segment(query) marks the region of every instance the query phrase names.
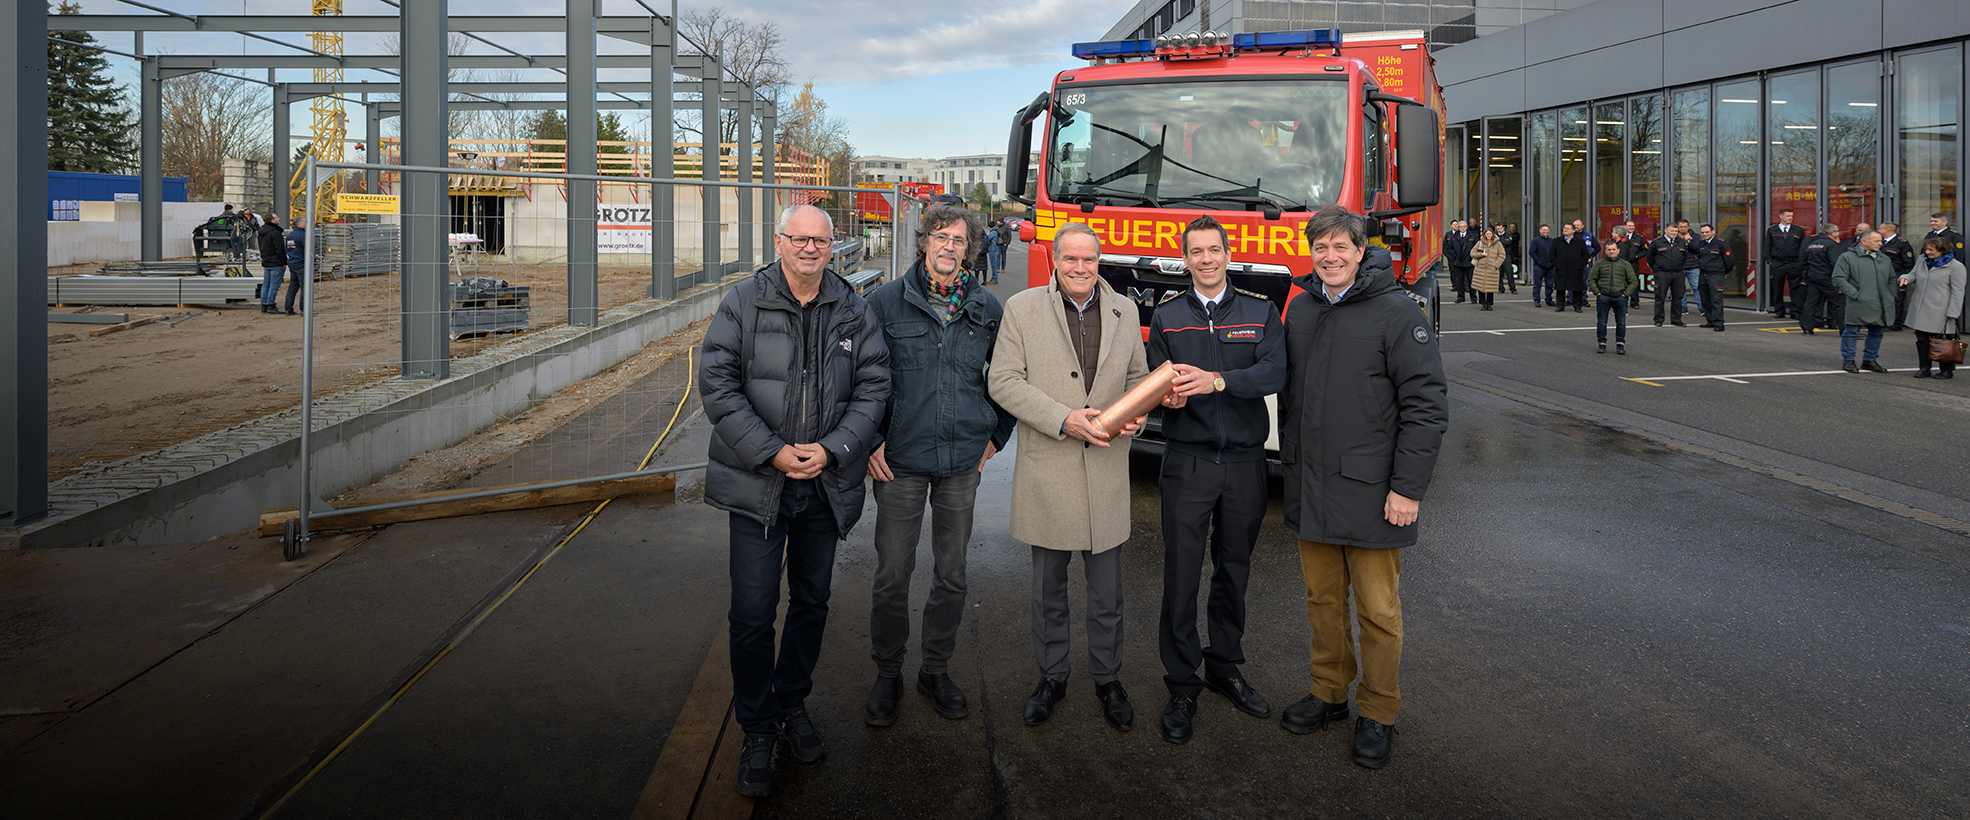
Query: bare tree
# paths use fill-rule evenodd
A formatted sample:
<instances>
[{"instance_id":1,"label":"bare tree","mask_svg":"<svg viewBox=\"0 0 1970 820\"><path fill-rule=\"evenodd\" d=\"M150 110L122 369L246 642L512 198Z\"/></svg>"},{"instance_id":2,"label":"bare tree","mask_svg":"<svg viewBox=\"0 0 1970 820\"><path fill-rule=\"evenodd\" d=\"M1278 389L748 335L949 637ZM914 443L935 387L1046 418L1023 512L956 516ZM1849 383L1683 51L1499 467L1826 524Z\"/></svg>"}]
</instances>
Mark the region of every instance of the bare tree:
<instances>
[{"instance_id":1,"label":"bare tree","mask_svg":"<svg viewBox=\"0 0 1970 820\"><path fill-rule=\"evenodd\" d=\"M162 149L165 174L187 177L188 195L194 199L217 197L224 191L223 160L233 158L270 162L273 143L271 137L271 99L264 87L218 73L204 72L165 80L162 85Z\"/></svg>"},{"instance_id":2,"label":"bare tree","mask_svg":"<svg viewBox=\"0 0 1970 820\"><path fill-rule=\"evenodd\" d=\"M848 138L848 128L845 121L828 113L826 102L813 92L813 84L809 81L781 114L780 142L823 159L827 164L827 177L820 182L825 185L846 187L852 185L852 160L855 152Z\"/></svg>"},{"instance_id":3,"label":"bare tree","mask_svg":"<svg viewBox=\"0 0 1970 820\"><path fill-rule=\"evenodd\" d=\"M449 138L474 138L479 133L481 116L487 112L454 106L448 108L448 118L447 125ZM471 39L461 32L447 32L447 55L453 57L465 55L470 49ZM480 80L477 70L452 68L447 70L447 81L451 83L474 82ZM401 57L401 41L399 33L385 33L379 40L385 54ZM453 92L448 99L453 103L476 100L480 98Z\"/></svg>"},{"instance_id":4,"label":"bare tree","mask_svg":"<svg viewBox=\"0 0 1970 820\"><path fill-rule=\"evenodd\" d=\"M718 7L679 12L679 31L684 39L679 48L685 51L699 50L710 55L723 55L726 74L750 85L766 98L781 98L792 83L793 71L783 54L783 39L776 22L750 23L727 15ZM701 133L701 114L698 108L679 107L676 118L677 131L695 134ZM721 118L719 142L737 142L736 118Z\"/></svg>"}]
</instances>

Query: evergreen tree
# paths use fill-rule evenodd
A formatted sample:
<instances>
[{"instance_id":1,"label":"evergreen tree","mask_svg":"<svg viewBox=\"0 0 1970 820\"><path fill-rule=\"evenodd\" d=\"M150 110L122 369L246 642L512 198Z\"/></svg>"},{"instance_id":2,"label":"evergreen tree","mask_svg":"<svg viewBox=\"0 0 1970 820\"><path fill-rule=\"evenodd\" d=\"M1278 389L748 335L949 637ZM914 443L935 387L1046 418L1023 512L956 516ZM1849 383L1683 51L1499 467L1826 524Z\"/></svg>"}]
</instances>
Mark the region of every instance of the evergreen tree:
<instances>
[{"instance_id":1,"label":"evergreen tree","mask_svg":"<svg viewBox=\"0 0 1970 820\"><path fill-rule=\"evenodd\" d=\"M597 142L621 141L626 142L632 139L626 128L621 122L618 114L611 112L604 115L598 111L597 118ZM601 145L597 147L599 153L629 154L628 146L612 145Z\"/></svg>"},{"instance_id":2,"label":"evergreen tree","mask_svg":"<svg viewBox=\"0 0 1970 820\"><path fill-rule=\"evenodd\" d=\"M537 140L558 140L565 141L567 137L566 121L559 111L551 110L542 110L536 114L529 125L527 138Z\"/></svg>"},{"instance_id":3,"label":"evergreen tree","mask_svg":"<svg viewBox=\"0 0 1970 820\"><path fill-rule=\"evenodd\" d=\"M47 51L48 89L47 123L48 139L47 166L49 170L112 173L125 172L137 163L134 114L125 103L123 89L107 78L107 59L101 52L85 47L97 41L89 33L80 31L51 31ZM80 6L65 0L55 10L58 15L80 14Z\"/></svg>"}]
</instances>

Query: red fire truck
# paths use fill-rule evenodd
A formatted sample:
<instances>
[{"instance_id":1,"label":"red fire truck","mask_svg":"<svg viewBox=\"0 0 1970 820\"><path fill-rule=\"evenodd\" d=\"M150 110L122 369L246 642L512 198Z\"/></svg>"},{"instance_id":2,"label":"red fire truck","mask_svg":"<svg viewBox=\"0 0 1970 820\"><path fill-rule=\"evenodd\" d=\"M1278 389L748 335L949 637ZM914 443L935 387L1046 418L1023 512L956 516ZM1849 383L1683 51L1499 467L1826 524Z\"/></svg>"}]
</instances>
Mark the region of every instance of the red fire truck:
<instances>
[{"instance_id":1,"label":"red fire truck","mask_svg":"<svg viewBox=\"0 0 1970 820\"><path fill-rule=\"evenodd\" d=\"M1304 225L1314 211L1334 202L1376 220L1369 240L1390 252L1398 279L1436 322L1436 275L1444 230L1440 205L1444 106L1422 31L1348 34L1326 30L1234 34L1209 32L1074 45L1074 54L1090 65L1057 74L1052 87L1014 115L1007 164L1007 195L1032 207L1032 219L1020 228L1028 247L1028 284L1037 287L1051 280L1051 242L1062 223L1083 221L1103 239L1100 272L1113 288L1137 301L1145 333L1154 307L1183 293L1190 286L1180 247L1183 225L1206 213L1225 225L1231 252L1230 283L1241 290L1282 304L1293 276L1312 272ZM1029 188L1026 171L1036 121L1043 121L1038 177Z\"/></svg>"}]
</instances>

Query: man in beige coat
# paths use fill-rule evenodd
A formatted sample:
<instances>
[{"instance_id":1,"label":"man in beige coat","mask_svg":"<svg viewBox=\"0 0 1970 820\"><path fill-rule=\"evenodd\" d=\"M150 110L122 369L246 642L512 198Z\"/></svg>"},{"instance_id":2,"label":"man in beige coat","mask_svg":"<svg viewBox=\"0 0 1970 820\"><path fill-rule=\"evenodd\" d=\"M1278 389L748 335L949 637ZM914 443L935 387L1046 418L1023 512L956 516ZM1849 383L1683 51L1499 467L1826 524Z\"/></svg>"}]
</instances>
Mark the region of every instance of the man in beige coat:
<instances>
[{"instance_id":1,"label":"man in beige coat","mask_svg":"<svg viewBox=\"0 0 1970 820\"><path fill-rule=\"evenodd\" d=\"M1083 553L1088 605L1089 667L1108 723L1124 731L1132 725L1132 708L1118 678L1123 634L1123 606L1118 545L1130 536L1129 445L1114 441L1091 423L1099 411L1148 374L1136 306L1099 278L1100 241L1087 226L1074 222L1060 228L1053 249L1055 280L1045 287L1026 290L1009 298L988 378L991 397L1019 420L1010 534L1033 547L1032 635L1041 678L1023 712L1028 725L1046 721L1063 695L1068 674L1069 627L1068 568L1073 553ZM1122 438L1137 434L1139 420L1118 431Z\"/></svg>"}]
</instances>

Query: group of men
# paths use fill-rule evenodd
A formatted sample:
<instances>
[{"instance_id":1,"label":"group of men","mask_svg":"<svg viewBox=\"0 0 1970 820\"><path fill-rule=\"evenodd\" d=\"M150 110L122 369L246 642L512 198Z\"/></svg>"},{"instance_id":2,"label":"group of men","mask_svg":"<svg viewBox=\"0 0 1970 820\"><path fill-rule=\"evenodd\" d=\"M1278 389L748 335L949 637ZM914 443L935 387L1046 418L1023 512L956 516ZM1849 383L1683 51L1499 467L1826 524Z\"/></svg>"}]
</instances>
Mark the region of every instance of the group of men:
<instances>
[{"instance_id":1,"label":"group of men","mask_svg":"<svg viewBox=\"0 0 1970 820\"><path fill-rule=\"evenodd\" d=\"M1443 240L1442 253L1451 274L1452 286L1456 294L1455 302L1478 301L1473 281L1476 265L1471 254L1483 235L1476 220L1454 220ZM1491 225L1492 235L1502 243L1506 255L1500 270L1500 284L1508 289L1510 293L1517 294L1518 275L1523 261L1521 238L1517 223L1496 222Z\"/></svg>"},{"instance_id":2,"label":"group of men","mask_svg":"<svg viewBox=\"0 0 1970 820\"><path fill-rule=\"evenodd\" d=\"M933 563L915 688L944 719L965 718L970 704L948 670L967 596L965 565L981 471L1018 430L1009 533L1031 549L1031 636L1039 678L1021 714L1028 726L1047 723L1065 696L1069 674L1069 567L1080 554L1087 605L1088 668L1104 720L1119 731L1131 728L1135 711L1120 680L1124 628L1121 547L1131 532L1129 441L1144 419L1105 426L1100 413L1165 361L1175 372L1163 409L1162 511L1164 583L1158 641L1168 696L1160 726L1166 741L1188 741L1204 688L1225 696L1238 711L1265 718L1273 709L1242 675L1245 589L1267 497L1268 395L1278 395L1285 523L1297 532L1313 637L1309 694L1283 711L1283 728L1304 734L1349 717L1348 688L1358 675L1353 760L1374 769L1387 764L1400 700L1400 548L1415 543L1417 515L1448 419L1437 342L1422 311L1396 284L1386 252L1366 246L1367 220L1334 206L1316 213L1305 226L1314 270L1295 278L1282 306L1230 288L1226 230L1208 216L1187 224L1181 241L1192 287L1156 307L1145 343L1135 303L1100 278L1101 238L1083 223L1063 224L1053 239L1051 281L999 302L967 266L984 224L964 208L936 205L922 215L915 265L864 301L827 269L832 225L824 211L799 205L782 214L775 241L781 256L724 299L704 342L704 408L713 427L705 500L730 512L731 650L735 712L746 733L735 786L750 796L769 793L781 738L800 761L822 758L826 743L805 706L825 626L835 547L861 515L865 473L874 479L876 565L869 632L876 677L864 710L868 725L893 726L902 708L911 580L927 502ZM1208 645L1197 636L1197 600L1204 555L1214 562L1207 608ZM776 658L774 624L783 561L789 600ZM1351 643L1350 590L1360 634L1359 658Z\"/></svg>"},{"instance_id":3,"label":"group of men","mask_svg":"<svg viewBox=\"0 0 1970 820\"><path fill-rule=\"evenodd\" d=\"M234 205L225 204L219 218L232 223L252 238L260 260L263 272L260 294L261 313L272 315L297 315L296 306L305 267L306 229L298 226L291 231L281 229L278 215L273 213L257 214L249 209L234 210ZM283 311L280 306L279 293L283 278L290 282Z\"/></svg>"},{"instance_id":4,"label":"group of men","mask_svg":"<svg viewBox=\"0 0 1970 820\"><path fill-rule=\"evenodd\" d=\"M1815 236L1804 227L1793 225L1793 210L1780 210L1778 222L1767 228L1763 241L1764 285L1771 299L1770 312L1781 318L1797 318L1803 332L1811 333L1818 329L1844 329L1843 310L1846 297L1833 276L1841 257L1857 249L1883 257L1896 278L1908 275L1920 261L1919 244L1929 238L1940 238L1960 251L1964 237L1951 226L1949 215L1938 211L1928 218L1930 231L1915 243L1900 235L1898 224L1889 221L1874 227L1865 222L1857 224L1853 235L1843 240L1841 226L1827 222ZM1884 328L1889 331L1903 331L1908 312L1908 292L1898 287L1891 323Z\"/></svg>"}]
</instances>

